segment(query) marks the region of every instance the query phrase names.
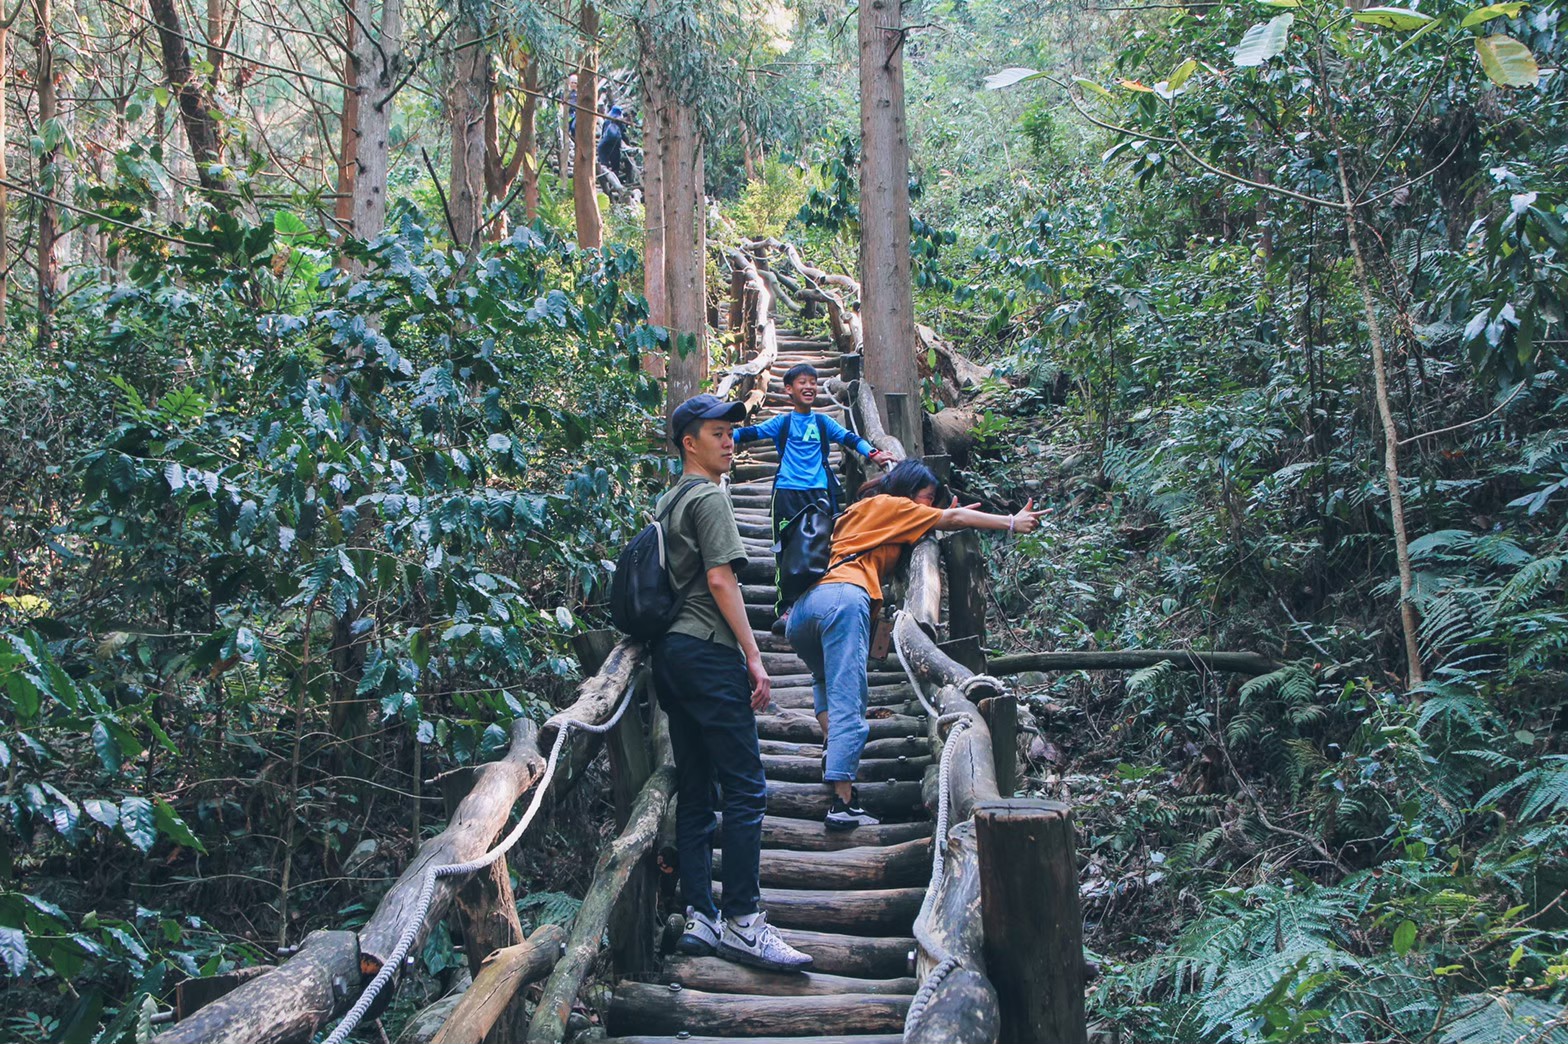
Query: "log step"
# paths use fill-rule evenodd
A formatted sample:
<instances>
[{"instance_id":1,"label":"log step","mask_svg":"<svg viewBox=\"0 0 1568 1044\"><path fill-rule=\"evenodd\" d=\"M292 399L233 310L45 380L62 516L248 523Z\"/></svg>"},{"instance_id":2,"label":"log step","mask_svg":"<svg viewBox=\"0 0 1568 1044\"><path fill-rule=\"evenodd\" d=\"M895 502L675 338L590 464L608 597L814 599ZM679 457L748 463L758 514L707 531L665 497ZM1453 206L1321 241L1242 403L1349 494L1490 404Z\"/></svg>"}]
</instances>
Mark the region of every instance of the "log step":
<instances>
[{"instance_id":1,"label":"log step","mask_svg":"<svg viewBox=\"0 0 1568 1044\"><path fill-rule=\"evenodd\" d=\"M862 753L863 758L872 759L925 756L931 754L931 740L923 735L909 737L869 740ZM823 749L820 743L796 743L774 740L762 740L760 744L762 753L766 755L820 759Z\"/></svg>"},{"instance_id":2,"label":"log step","mask_svg":"<svg viewBox=\"0 0 1568 1044\"><path fill-rule=\"evenodd\" d=\"M872 845L888 845L932 836L934 828L930 821L865 826L849 831L827 831L823 822L765 815L762 826L764 849L773 848L816 851L830 851ZM715 847L720 845L721 831L714 831Z\"/></svg>"},{"instance_id":3,"label":"log step","mask_svg":"<svg viewBox=\"0 0 1568 1044\"><path fill-rule=\"evenodd\" d=\"M815 719L802 710L775 715L762 715L757 718L759 739L778 740L799 743L821 743L824 737ZM923 735L926 729L920 717L901 715L869 719L870 739L900 738ZM769 653L763 652L765 661Z\"/></svg>"},{"instance_id":4,"label":"log step","mask_svg":"<svg viewBox=\"0 0 1568 1044\"><path fill-rule=\"evenodd\" d=\"M877 818L910 818L925 815L921 783L917 781L862 782L856 785L862 807ZM824 784L775 781L767 782L767 813L776 816L806 819L822 819L831 807L832 793Z\"/></svg>"},{"instance_id":5,"label":"log step","mask_svg":"<svg viewBox=\"0 0 1568 1044\"><path fill-rule=\"evenodd\" d=\"M914 692L907 684L869 687L868 702L871 707L891 707L897 709L912 702L918 707ZM771 691L772 701L782 708L813 710L813 689L809 686L781 686L775 683Z\"/></svg>"},{"instance_id":6,"label":"log step","mask_svg":"<svg viewBox=\"0 0 1568 1044\"><path fill-rule=\"evenodd\" d=\"M666 983L679 983L683 988L715 993L785 996L817 996L844 993L900 995L913 994L918 986L916 980L909 976L884 979L851 977L816 971L789 973L772 972L748 967L715 957L675 957L665 959L663 974Z\"/></svg>"},{"instance_id":7,"label":"log step","mask_svg":"<svg viewBox=\"0 0 1568 1044\"><path fill-rule=\"evenodd\" d=\"M830 996L793 996L785 997L708 993L693 989L670 990L665 986L625 982L614 991L606 1024L610 1034L629 1029L655 1034L722 1034L732 1037L798 1037L831 1026L846 1034L901 1032L911 997L870 994L841 994Z\"/></svg>"},{"instance_id":8,"label":"log step","mask_svg":"<svg viewBox=\"0 0 1568 1044\"><path fill-rule=\"evenodd\" d=\"M888 846L869 845L833 851L796 851L766 847L761 855L761 884L767 887L787 887L801 883L809 883L819 889L846 889L922 887L928 883L931 869L931 838L924 838ZM718 876L722 863L722 851L714 854L714 875Z\"/></svg>"},{"instance_id":9,"label":"log step","mask_svg":"<svg viewBox=\"0 0 1568 1044\"><path fill-rule=\"evenodd\" d=\"M906 755L896 758L862 758L858 774L859 779L876 782L923 779L926 768L935 762L929 755L911 757ZM769 781L809 784L823 784L823 775L820 757L779 755L764 753L762 760L766 776Z\"/></svg>"},{"instance_id":10,"label":"log step","mask_svg":"<svg viewBox=\"0 0 1568 1044\"><path fill-rule=\"evenodd\" d=\"M746 1039L749 1044L847 1044L903 1044L903 1033L868 1034L824 1036L751 1037ZM684 1036L624 1036L609 1038L623 1044L726 1044L736 1037L692 1036L688 1034Z\"/></svg>"},{"instance_id":11,"label":"log step","mask_svg":"<svg viewBox=\"0 0 1568 1044\"><path fill-rule=\"evenodd\" d=\"M910 932L927 890L922 887L912 887L852 890L796 889L765 887L761 890L761 907L767 911L769 921L778 927L808 930L824 930L852 935L871 936L901 935ZM715 882L715 897L721 896L722 888Z\"/></svg>"}]
</instances>

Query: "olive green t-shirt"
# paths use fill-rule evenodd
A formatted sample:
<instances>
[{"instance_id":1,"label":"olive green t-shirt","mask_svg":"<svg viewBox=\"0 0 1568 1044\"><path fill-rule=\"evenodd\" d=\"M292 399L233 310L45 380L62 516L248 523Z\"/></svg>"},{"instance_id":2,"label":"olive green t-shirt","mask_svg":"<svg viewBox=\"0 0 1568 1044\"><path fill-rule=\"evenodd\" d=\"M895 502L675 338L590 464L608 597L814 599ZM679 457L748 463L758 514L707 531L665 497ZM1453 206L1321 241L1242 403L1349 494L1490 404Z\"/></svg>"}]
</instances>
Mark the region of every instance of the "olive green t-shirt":
<instances>
[{"instance_id":1,"label":"olive green t-shirt","mask_svg":"<svg viewBox=\"0 0 1568 1044\"><path fill-rule=\"evenodd\" d=\"M677 595L686 592L686 599L669 630L739 649L738 640L719 610L705 579L706 570L725 565L740 567L747 557L739 534L728 493L716 483L699 477L684 477L659 498L655 513L662 512L682 486L693 483L698 487L687 491L663 522L670 582Z\"/></svg>"}]
</instances>

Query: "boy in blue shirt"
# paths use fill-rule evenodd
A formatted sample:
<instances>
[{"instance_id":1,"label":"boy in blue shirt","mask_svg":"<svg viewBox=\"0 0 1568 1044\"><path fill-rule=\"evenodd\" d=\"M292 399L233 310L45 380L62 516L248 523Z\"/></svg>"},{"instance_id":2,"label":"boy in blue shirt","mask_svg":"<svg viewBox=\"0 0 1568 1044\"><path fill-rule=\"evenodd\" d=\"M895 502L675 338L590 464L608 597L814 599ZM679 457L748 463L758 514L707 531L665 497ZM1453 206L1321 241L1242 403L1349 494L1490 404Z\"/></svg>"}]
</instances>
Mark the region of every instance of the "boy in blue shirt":
<instances>
[{"instance_id":1,"label":"boy in blue shirt","mask_svg":"<svg viewBox=\"0 0 1568 1044\"><path fill-rule=\"evenodd\" d=\"M784 389L794 411L774 416L760 425L743 426L734 430L734 445L765 439L773 441L779 452L779 464L771 504L772 528L776 544L784 525L810 503L820 503L830 516L837 514L842 491L829 465L829 444L835 441L880 465L891 461L891 455L876 448L829 417L812 410L818 393L818 372L810 364L802 363L790 368L784 375ZM790 606L784 599L781 586L777 620L772 627L775 634L783 635Z\"/></svg>"}]
</instances>

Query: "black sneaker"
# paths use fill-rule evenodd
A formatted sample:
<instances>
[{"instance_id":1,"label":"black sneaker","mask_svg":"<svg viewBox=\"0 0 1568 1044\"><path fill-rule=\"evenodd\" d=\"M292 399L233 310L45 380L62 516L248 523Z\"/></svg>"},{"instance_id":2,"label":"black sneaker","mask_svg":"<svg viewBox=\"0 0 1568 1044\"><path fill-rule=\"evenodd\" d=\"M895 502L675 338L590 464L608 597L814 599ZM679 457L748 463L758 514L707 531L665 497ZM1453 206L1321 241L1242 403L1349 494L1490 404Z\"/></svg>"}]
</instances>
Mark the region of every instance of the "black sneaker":
<instances>
[{"instance_id":1,"label":"black sneaker","mask_svg":"<svg viewBox=\"0 0 1568 1044\"><path fill-rule=\"evenodd\" d=\"M835 795L831 807L825 817L825 827L829 830L849 830L857 827L879 825L880 821L866 812L858 806L858 794L852 790L851 800L847 803Z\"/></svg>"}]
</instances>

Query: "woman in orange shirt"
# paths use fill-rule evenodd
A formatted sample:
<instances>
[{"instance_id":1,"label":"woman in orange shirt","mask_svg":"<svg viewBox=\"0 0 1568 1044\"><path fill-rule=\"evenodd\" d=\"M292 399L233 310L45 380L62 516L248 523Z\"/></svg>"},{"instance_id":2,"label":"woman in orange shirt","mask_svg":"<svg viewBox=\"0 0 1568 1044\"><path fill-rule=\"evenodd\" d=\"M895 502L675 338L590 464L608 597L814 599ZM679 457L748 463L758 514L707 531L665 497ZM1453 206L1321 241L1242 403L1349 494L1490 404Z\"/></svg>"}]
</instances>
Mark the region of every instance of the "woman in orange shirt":
<instances>
[{"instance_id":1,"label":"woman in orange shirt","mask_svg":"<svg viewBox=\"0 0 1568 1044\"><path fill-rule=\"evenodd\" d=\"M863 486L855 503L836 522L833 535L833 560L826 575L798 600L789 618L787 638L813 674L814 709L825 736L824 779L836 792L825 822L828 829L841 830L879 822L858 807L853 784L869 730L866 720L868 690L866 668L872 621L881 605L883 579L895 568L903 549L937 529L984 529L1026 533L1036 530L1040 515L1030 502L1016 515L992 514L965 507L935 508L941 483L930 469L918 461L903 461L885 475Z\"/></svg>"}]
</instances>

